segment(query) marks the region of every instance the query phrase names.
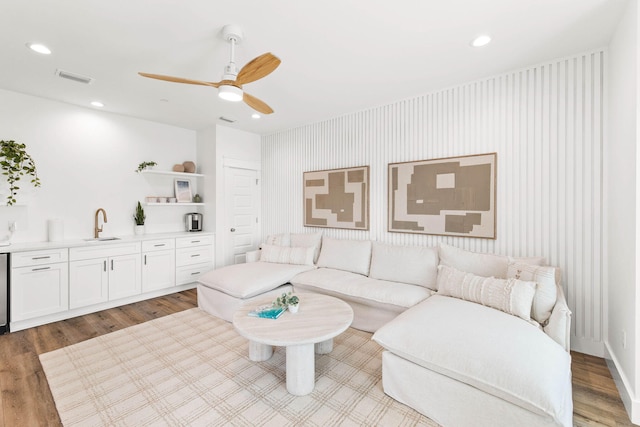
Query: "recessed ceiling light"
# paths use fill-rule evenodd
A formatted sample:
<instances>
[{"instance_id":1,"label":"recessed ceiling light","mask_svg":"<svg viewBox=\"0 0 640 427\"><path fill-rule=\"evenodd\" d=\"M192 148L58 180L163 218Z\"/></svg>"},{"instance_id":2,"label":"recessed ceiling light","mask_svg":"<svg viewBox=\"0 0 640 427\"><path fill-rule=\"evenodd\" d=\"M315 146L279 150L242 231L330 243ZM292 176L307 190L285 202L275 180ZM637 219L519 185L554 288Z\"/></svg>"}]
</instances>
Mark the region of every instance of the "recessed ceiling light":
<instances>
[{"instance_id":1,"label":"recessed ceiling light","mask_svg":"<svg viewBox=\"0 0 640 427\"><path fill-rule=\"evenodd\" d=\"M104 107L104 104L102 102L98 101L95 101L91 102L91 105L95 107Z\"/></svg>"},{"instance_id":2,"label":"recessed ceiling light","mask_svg":"<svg viewBox=\"0 0 640 427\"><path fill-rule=\"evenodd\" d=\"M253 113L251 117L254 119L259 119L261 116L257 113Z\"/></svg>"},{"instance_id":3,"label":"recessed ceiling light","mask_svg":"<svg viewBox=\"0 0 640 427\"><path fill-rule=\"evenodd\" d=\"M42 44L38 43L27 43L26 46L30 49L38 53L47 55L51 54L51 50L46 46Z\"/></svg>"},{"instance_id":4,"label":"recessed ceiling light","mask_svg":"<svg viewBox=\"0 0 640 427\"><path fill-rule=\"evenodd\" d=\"M487 35L481 35L477 37L470 43L474 47L481 47L486 45L491 42L491 37Z\"/></svg>"}]
</instances>

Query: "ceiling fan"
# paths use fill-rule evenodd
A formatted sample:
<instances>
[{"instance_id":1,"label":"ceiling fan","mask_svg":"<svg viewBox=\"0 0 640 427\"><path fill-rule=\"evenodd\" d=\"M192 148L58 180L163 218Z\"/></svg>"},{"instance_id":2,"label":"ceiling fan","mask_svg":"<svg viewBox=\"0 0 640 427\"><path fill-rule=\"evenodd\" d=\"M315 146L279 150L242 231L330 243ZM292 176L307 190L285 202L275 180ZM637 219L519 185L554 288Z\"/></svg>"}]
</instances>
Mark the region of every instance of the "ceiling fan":
<instances>
[{"instance_id":1,"label":"ceiling fan","mask_svg":"<svg viewBox=\"0 0 640 427\"><path fill-rule=\"evenodd\" d=\"M265 77L275 70L280 65L281 60L270 52L260 55L249 62L239 70L235 63L235 45L241 43L243 36L242 29L234 25L226 25L222 31L223 38L230 42L230 61L225 67L222 80L218 82L209 82L170 76L138 72L138 74L145 77L173 82L209 86L217 88L219 97L229 101L243 101L252 108L261 113L266 114L272 114L274 110L261 100L243 91L243 85Z\"/></svg>"}]
</instances>

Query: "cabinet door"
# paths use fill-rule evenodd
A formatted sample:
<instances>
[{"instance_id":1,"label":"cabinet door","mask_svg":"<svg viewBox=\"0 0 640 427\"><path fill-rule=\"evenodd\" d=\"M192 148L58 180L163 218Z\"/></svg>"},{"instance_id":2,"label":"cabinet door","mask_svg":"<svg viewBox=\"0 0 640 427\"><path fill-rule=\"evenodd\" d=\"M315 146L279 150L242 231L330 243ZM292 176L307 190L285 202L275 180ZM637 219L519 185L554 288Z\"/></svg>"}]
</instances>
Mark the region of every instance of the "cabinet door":
<instances>
[{"instance_id":1,"label":"cabinet door","mask_svg":"<svg viewBox=\"0 0 640 427\"><path fill-rule=\"evenodd\" d=\"M134 295L141 294L141 277L140 254L126 255L110 257L108 261L109 265L109 300L114 300Z\"/></svg>"},{"instance_id":2,"label":"cabinet door","mask_svg":"<svg viewBox=\"0 0 640 427\"><path fill-rule=\"evenodd\" d=\"M108 301L108 262L107 258L78 261L72 261L69 265L69 305L71 309L87 306Z\"/></svg>"},{"instance_id":3,"label":"cabinet door","mask_svg":"<svg viewBox=\"0 0 640 427\"><path fill-rule=\"evenodd\" d=\"M166 250L164 251L156 251L143 254L142 281L142 288L143 292L154 291L152 290L163 289L175 286L175 250Z\"/></svg>"},{"instance_id":4,"label":"cabinet door","mask_svg":"<svg viewBox=\"0 0 640 427\"><path fill-rule=\"evenodd\" d=\"M69 283L68 274L68 262L47 265L30 267L12 268L11 273L11 321L17 321L24 320L68 310Z\"/></svg>"}]
</instances>

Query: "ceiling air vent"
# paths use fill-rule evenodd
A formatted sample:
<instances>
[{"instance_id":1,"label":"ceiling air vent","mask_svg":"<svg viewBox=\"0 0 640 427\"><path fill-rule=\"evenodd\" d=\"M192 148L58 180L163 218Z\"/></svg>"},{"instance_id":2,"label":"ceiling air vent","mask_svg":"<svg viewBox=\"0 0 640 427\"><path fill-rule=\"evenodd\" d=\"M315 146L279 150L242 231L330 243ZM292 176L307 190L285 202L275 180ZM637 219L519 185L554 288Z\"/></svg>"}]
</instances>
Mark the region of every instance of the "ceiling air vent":
<instances>
[{"instance_id":1,"label":"ceiling air vent","mask_svg":"<svg viewBox=\"0 0 640 427\"><path fill-rule=\"evenodd\" d=\"M77 82L87 84L91 84L94 80L93 78L70 72L58 69L57 69L55 73L59 77L63 78Z\"/></svg>"},{"instance_id":2,"label":"ceiling air vent","mask_svg":"<svg viewBox=\"0 0 640 427\"><path fill-rule=\"evenodd\" d=\"M237 120L229 118L222 116L220 116L219 119L228 123L233 123Z\"/></svg>"}]
</instances>

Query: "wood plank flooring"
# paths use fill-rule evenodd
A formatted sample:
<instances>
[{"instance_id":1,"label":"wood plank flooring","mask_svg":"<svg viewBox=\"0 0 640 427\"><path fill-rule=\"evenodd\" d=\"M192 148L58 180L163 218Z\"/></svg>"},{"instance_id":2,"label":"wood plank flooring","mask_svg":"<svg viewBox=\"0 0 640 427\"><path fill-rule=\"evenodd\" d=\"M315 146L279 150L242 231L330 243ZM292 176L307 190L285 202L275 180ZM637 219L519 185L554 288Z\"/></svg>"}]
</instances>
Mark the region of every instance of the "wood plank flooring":
<instances>
[{"instance_id":1,"label":"wood plank flooring","mask_svg":"<svg viewBox=\"0 0 640 427\"><path fill-rule=\"evenodd\" d=\"M196 289L165 296L22 331L0 336L0 427L12 427L57 426L61 425L38 355L50 351L153 319L197 306ZM606 364L603 359L579 353L572 353L573 363L574 425L579 426L632 426Z\"/></svg>"}]
</instances>

